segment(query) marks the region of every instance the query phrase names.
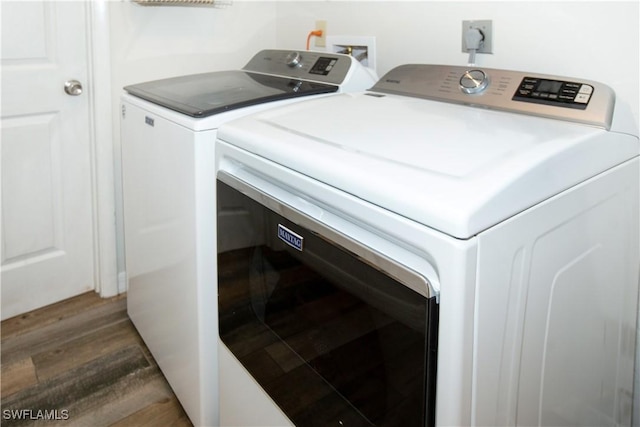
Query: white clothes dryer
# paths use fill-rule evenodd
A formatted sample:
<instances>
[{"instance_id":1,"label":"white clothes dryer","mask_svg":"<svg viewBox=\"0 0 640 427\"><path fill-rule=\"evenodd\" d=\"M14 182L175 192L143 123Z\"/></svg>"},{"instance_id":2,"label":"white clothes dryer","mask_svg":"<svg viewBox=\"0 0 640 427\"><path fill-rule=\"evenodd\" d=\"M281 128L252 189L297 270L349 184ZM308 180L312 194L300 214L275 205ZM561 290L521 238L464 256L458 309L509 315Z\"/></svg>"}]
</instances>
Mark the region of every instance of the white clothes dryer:
<instances>
[{"instance_id":1,"label":"white clothes dryer","mask_svg":"<svg viewBox=\"0 0 640 427\"><path fill-rule=\"evenodd\" d=\"M639 137L612 129L615 101L612 89L594 81L501 70L429 65L405 65L388 72L370 91L302 102L238 119L221 127L216 144L219 214L218 243L221 416L224 425L511 426L630 425L639 273ZM235 211L225 211L222 202L234 200Z\"/></svg>"},{"instance_id":2,"label":"white clothes dryer","mask_svg":"<svg viewBox=\"0 0 640 427\"><path fill-rule=\"evenodd\" d=\"M127 307L129 315L194 425L218 425L217 362L216 230L214 145L218 127L223 123L250 113L308 98L348 91L360 91L373 86L376 76L350 56L320 52L301 52L281 50L264 50L256 54L243 69L184 76L127 86L121 102L121 119L126 267L128 279Z\"/></svg>"}]
</instances>

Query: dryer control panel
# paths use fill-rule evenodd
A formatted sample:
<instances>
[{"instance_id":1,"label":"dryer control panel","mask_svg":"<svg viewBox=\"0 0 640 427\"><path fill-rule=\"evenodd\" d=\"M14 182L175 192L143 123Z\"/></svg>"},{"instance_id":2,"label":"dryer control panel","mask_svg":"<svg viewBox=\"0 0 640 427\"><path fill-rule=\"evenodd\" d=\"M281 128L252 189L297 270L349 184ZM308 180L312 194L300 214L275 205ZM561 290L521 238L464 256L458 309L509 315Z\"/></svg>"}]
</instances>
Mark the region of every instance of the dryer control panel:
<instances>
[{"instance_id":1,"label":"dryer control panel","mask_svg":"<svg viewBox=\"0 0 640 427\"><path fill-rule=\"evenodd\" d=\"M422 64L409 64L394 68L381 78L371 91L430 99L569 121L610 129L615 102L615 95L612 89L601 83L586 80L506 70L453 66Z\"/></svg>"},{"instance_id":2,"label":"dryer control panel","mask_svg":"<svg viewBox=\"0 0 640 427\"><path fill-rule=\"evenodd\" d=\"M553 80L535 77L525 77L513 97L513 100L543 104L555 106L571 108L586 109L594 90L593 86L589 84L571 81Z\"/></svg>"}]
</instances>

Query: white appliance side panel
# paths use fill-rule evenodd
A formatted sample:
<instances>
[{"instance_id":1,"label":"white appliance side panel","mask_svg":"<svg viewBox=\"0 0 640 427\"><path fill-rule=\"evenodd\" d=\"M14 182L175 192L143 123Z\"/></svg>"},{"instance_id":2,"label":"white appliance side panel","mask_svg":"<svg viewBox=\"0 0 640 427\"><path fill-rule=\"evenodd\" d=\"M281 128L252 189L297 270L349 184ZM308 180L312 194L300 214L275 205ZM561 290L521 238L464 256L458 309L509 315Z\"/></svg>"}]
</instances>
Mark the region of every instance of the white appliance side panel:
<instances>
[{"instance_id":1,"label":"white appliance side panel","mask_svg":"<svg viewBox=\"0 0 640 427\"><path fill-rule=\"evenodd\" d=\"M631 420L639 264L638 195L639 160L636 158L579 185L479 235L478 252L479 256L475 316L473 405L473 425L522 425L566 426L571 425L630 425Z\"/></svg>"},{"instance_id":2,"label":"white appliance side panel","mask_svg":"<svg viewBox=\"0 0 640 427\"><path fill-rule=\"evenodd\" d=\"M197 314L198 351L195 355L184 354L188 357L195 358L199 367L199 389L196 395L199 400L200 410L199 418L204 426L219 426L218 343L217 253L216 240L217 233L216 210L215 149L216 130L196 133L194 157L195 173L193 184L195 188L195 230L197 297L195 307L183 307L188 310L194 310ZM185 383L185 388L193 389L194 385Z\"/></svg>"},{"instance_id":3,"label":"white appliance side panel","mask_svg":"<svg viewBox=\"0 0 640 427\"><path fill-rule=\"evenodd\" d=\"M466 248L461 245L452 245L445 250L435 250L438 256L441 285L438 339L438 356L436 402L436 426L471 426L472 406L472 377L473 331L474 327L473 310L475 295L477 248L477 239L470 239Z\"/></svg>"},{"instance_id":4,"label":"white appliance side panel","mask_svg":"<svg viewBox=\"0 0 640 427\"><path fill-rule=\"evenodd\" d=\"M202 218L215 218L215 192L203 199L203 189L196 186L194 180L198 173L214 176L214 149L215 131L198 133L197 141L194 132L131 104L125 102L125 117L121 121L124 195L124 219L127 275L129 279L128 298L128 313L193 423L197 425L212 425L217 424L215 375L206 377L200 373L216 373L215 357L205 355L213 346L215 356L215 338L206 339L207 334L216 337L217 313L215 291L202 286L208 280L211 287L215 289L215 261L215 247L209 247L210 255L206 263L200 258L196 258L196 251L207 239L215 241L214 223L203 229ZM211 151L208 162L201 154L207 140ZM206 310L199 310L205 298L210 300ZM147 123L147 118L153 118L153 126Z\"/></svg>"},{"instance_id":5,"label":"white appliance side panel","mask_svg":"<svg viewBox=\"0 0 640 427\"><path fill-rule=\"evenodd\" d=\"M220 365L219 381L222 392L220 396L220 425L227 427L280 427L295 426L228 349L224 344L220 343L218 352Z\"/></svg>"}]
</instances>

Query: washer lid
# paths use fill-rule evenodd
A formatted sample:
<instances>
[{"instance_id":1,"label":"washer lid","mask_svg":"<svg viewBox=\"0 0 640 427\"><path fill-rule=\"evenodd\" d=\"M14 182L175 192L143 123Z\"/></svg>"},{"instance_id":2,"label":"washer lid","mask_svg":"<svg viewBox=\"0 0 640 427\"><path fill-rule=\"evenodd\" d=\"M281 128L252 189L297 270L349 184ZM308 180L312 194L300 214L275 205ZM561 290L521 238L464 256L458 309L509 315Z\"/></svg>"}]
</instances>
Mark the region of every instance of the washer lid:
<instances>
[{"instance_id":1,"label":"washer lid","mask_svg":"<svg viewBox=\"0 0 640 427\"><path fill-rule=\"evenodd\" d=\"M390 94L361 93L353 95L345 94L311 100L249 116L224 125L219 129L218 138L374 204L455 237L465 239L607 169L638 155L638 137L575 123Z\"/></svg>"},{"instance_id":2,"label":"washer lid","mask_svg":"<svg viewBox=\"0 0 640 427\"><path fill-rule=\"evenodd\" d=\"M339 87L335 85L255 73L245 71L233 70L191 75L159 80L124 87L128 93L178 112L197 118L209 116L227 111L269 102L311 95L337 92Z\"/></svg>"}]
</instances>

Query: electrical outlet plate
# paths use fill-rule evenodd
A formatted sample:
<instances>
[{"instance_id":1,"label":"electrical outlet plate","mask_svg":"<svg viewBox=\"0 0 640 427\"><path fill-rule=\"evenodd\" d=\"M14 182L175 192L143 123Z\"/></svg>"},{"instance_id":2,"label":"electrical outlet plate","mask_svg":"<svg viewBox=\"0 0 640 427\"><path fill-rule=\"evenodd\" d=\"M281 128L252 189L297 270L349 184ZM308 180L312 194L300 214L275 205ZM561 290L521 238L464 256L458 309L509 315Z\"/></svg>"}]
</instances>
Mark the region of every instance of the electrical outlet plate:
<instances>
[{"instance_id":1,"label":"electrical outlet plate","mask_svg":"<svg viewBox=\"0 0 640 427\"><path fill-rule=\"evenodd\" d=\"M493 45L492 22L491 20L466 20L462 22L462 52L468 53L465 40L465 35L466 31L472 28L476 28L480 30L484 35L483 43L476 53L484 53L493 54Z\"/></svg>"},{"instance_id":2,"label":"electrical outlet plate","mask_svg":"<svg viewBox=\"0 0 640 427\"><path fill-rule=\"evenodd\" d=\"M327 36L327 51L337 53L349 54L360 61L362 65L372 69L375 73L377 60L376 55L376 45L374 36Z\"/></svg>"},{"instance_id":3,"label":"electrical outlet plate","mask_svg":"<svg viewBox=\"0 0 640 427\"><path fill-rule=\"evenodd\" d=\"M315 47L326 47L327 22L324 20L319 20L315 22L315 29L318 30L322 30L322 36L313 38L315 39Z\"/></svg>"}]
</instances>

